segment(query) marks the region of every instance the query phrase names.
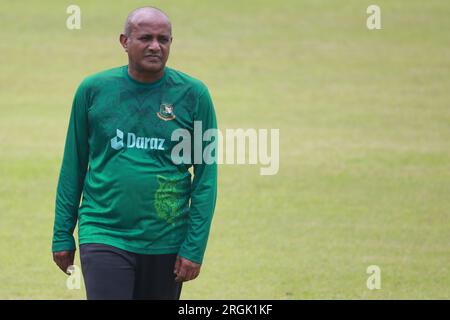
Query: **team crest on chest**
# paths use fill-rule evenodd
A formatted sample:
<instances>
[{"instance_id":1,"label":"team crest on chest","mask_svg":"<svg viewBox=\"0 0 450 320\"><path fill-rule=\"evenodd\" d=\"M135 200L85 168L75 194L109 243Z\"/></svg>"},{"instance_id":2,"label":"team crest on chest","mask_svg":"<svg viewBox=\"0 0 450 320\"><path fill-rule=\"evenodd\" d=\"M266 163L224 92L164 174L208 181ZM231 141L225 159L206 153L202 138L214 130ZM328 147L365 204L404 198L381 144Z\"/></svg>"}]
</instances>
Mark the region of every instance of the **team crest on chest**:
<instances>
[{"instance_id":1,"label":"team crest on chest","mask_svg":"<svg viewBox=\"0 0 450 320\"><path fill-rule=\"evenodd\" d=\"M156 113L158 117L166 121L175 119L176 116L174 114L174 108L173 104L163 103L160 106L160 111Z\"/></svg>"}]
</instances>

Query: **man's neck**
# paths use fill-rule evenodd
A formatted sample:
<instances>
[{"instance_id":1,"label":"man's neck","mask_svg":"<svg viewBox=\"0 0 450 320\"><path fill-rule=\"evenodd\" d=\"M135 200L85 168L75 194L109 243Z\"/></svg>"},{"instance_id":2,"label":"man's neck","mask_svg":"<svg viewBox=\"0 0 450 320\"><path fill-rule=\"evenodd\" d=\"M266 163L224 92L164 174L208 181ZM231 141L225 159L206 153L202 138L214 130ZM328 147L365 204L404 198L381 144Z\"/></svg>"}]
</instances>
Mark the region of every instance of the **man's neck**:
<instances>
[{"instance_id":1,"label":"man's neck","mask_svg":"<svg viewBox=\"0 0 450 320\"><path fill-rule=\"evenodd\" d=\"M140 72L129 66L128 67L128 73L130 77L137 81L145 83L152 83L157 81L163 77L164 75L164 67L160 72L156 73Z\"/></svg>"}]
</instances>

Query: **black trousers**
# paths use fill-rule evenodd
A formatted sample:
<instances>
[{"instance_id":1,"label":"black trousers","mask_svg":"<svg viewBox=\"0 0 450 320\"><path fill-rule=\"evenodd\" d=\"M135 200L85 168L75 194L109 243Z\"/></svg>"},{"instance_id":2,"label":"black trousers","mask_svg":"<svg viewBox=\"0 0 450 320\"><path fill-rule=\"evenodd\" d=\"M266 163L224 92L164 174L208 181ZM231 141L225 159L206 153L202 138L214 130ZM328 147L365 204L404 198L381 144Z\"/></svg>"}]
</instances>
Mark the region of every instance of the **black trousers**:
<instances>
[{"instance_id":1,"label":"black trousers","mask_svg":"<svg viewBox=\"0 0 450 320\"><path fill-rule=\"evenodd\" d=\"M125 300L140 299L179 300L182 286L182 282L175 282L175 275L173 272L177 254L146 255L129 252L112 246L100 244L82 244L80 247L80 257L82 269L86 290L88 300Z\"/></svg>"}]
</instances>

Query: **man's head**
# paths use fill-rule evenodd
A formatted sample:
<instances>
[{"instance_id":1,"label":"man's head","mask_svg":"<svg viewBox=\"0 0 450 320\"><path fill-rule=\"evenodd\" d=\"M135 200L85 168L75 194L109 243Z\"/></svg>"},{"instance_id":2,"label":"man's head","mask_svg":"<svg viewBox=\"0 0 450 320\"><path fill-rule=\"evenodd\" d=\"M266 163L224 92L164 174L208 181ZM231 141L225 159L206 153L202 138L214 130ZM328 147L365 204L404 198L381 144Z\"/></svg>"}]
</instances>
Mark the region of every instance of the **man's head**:
<instances>
[{"instance_id":1,"label":"man's head","mask_svg":"<svg viewBox=\"0 0 450 320\"><path fill-rule=\"evenodd\" d=\"M165 13L158 9L153 7L144 7L136 9L129 14L126 21L124 29L124 33L120 35L120 41L125 50L128 54L129 62L129 68L138 73L145 74L158 74L162 73L169 56L171 42L172 44L171 24L169 19Z\"/></svg>"}]
</instances>

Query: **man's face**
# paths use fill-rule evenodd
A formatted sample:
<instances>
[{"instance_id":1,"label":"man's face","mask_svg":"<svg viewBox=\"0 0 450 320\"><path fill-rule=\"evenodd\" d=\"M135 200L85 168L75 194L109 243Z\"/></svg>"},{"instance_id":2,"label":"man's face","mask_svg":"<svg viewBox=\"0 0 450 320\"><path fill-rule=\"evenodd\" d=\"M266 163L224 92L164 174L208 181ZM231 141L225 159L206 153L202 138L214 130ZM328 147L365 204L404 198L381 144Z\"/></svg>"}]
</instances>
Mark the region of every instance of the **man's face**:
<instances>
[{"instance_id":1,"label":"man's face","mask_svg":"<svg viewBox=\"0 0 450 320\"><path fill-rule=\"evenodd\" d=\"M129 37L121 36L121 40L122 44L128 53L129 62L136 71L147 73L158 73L163 70L168 59L170 51L170 46L172 41L170 24L163 17L154 16L151 18L145 18L139 19L133 24L130 36Z\"/></svg>"}]
</instances>

